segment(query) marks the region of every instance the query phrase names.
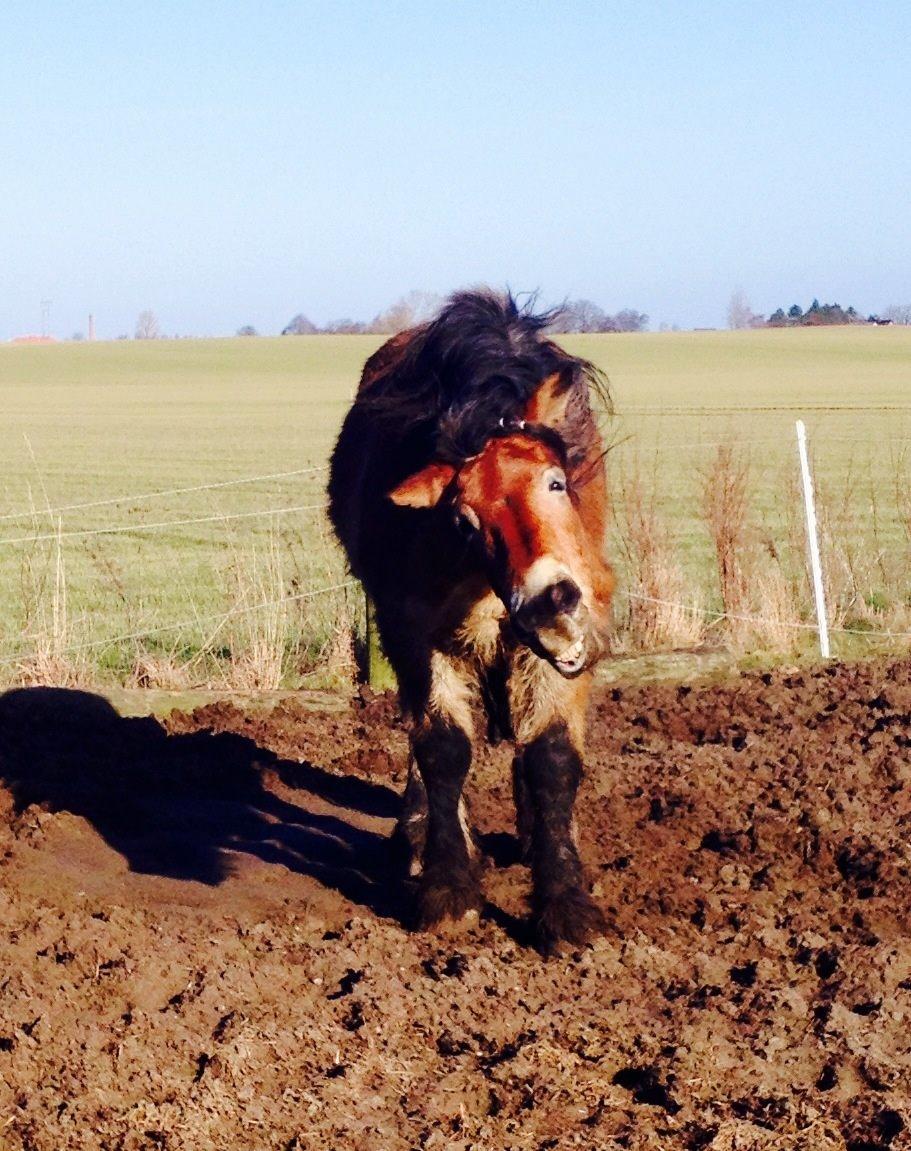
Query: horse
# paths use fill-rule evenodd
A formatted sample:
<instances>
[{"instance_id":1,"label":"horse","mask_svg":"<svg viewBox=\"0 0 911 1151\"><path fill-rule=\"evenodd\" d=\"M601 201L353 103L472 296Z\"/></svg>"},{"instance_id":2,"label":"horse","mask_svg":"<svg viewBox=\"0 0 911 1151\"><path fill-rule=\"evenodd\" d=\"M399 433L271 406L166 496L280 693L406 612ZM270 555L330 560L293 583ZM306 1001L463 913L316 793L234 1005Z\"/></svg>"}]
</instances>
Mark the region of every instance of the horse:
<instances>
[{"instance_id":1,"label":"horse","mask_svg":"<svg viewBox=\"0 0 911 1151\"><path fill-rule=\"evenodd\" d=\"M401 708L409 729L410 763L397 835L409 854L411 876L418 879L416 924L425 929L481 911L481 864L462 793L472 758L473 704L483 704L490 738L514 740L513 784L519 845L533 877L532 918L537 944L546 953L587 942L604 928L603 915L586 890L572 812L582 774L586 715L593 665L605 654L614 577L603 552L608 509L603 446L592 397L610 401L606 380L591 363L566 353L545 333L553 317L491 291L469 291L453 294L433 320L393 336L368 360L330 460L329 515L350 565L371 599L382 646L397 677Z\"/></svg>"}]
</instances>

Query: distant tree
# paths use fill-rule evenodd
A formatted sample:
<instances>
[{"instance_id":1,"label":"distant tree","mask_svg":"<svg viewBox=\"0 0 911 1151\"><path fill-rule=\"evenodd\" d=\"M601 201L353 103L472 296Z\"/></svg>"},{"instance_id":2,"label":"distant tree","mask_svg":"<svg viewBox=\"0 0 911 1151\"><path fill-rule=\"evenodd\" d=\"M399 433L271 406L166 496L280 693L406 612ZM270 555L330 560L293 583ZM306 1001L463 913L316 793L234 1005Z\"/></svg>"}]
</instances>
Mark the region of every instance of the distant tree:
<instances>
[{"instance_id":1,"label":"distant tree","mask_svg":"<svg viewBox=\"0 0 911 1151\"><path fill-rule=\"evenodd\" d=\"M412 290L389 307L386 311L379 314L364 328L368 331L385 334L393 334L429 320L439 309L443 302L442 297L434 293L420 290Z\"/></svg>"},{"instance_id":2,"label":"distant tree","mask_svg":"<svg viewBox=\"0 0 911 1151\"><path fill-rule=\"evenodd\" d=\"M595 333L641 331L647 326L648 316L632 309L624 309L614 315L607 314L598 304L585 298L576 300L568 300L559 310L554 321L553 330L568 334L577 333Z\"/></svg>"},{"instance_id":3,"label":"distant tree","mask_svg":"<svg viewBox=\"0 0 911 1151\"><path fill-rule=\"evenodd\" d=\"M599 332L604 331L608 317L602 308L592 301L584 298L575 300L567 300L555 316L554 325L554 330L567 334L576 333Z\"/></svg>"},{"instance_id":4,"label":"distant tree","mask_svg":"<svg viewBox=\"0 0 911 1151\"><path fill-rule=\"evenodd\" d=\"M764 325L764 318L754 313L742 289L737 289L732 294L728 306L727 319L728 327L733 330L742 330Z\"/></svg>"},{"instance_id":5,"label":"distant tree","mask_svg":"<svg viewBox=\"0 0 911 1151\"><path fill-rule=\"evenodd\" d=\"M71 337L72 342L79 342L84 340L84 333L81 331L75 331Z\"/></svg>"},{"instance_id":6,"label":"distant tree","mask_svg":"<svg viewBox=\"0 0 911 1151\"><path fill-rule=\"evenodd\" d=\"M136 325L135 334L135 339L155 339L161 336L158 320L154 312L150 310L144 310L139 314Z\"/></svg>"},{"instance_id":7,"label":"distant tree","mask_svg":"<svg viewBox=\"0 0 911 1151\"><path fill-rule=\"evenodd\" d=\"M320 330L304 315L299 313L295 315L282 331L282 336L291 335L302 335L315 334Z\"/></svg>"},{"instance_id":8,"label":"distant tree","mask_svg":"<svg viewBox=\"0 0 911 1151\"><path fill-rule=\"evenodd\" d=\"M799 321L803 315L802 309L795 302L788 311L788 318L792 321Z\"/></svg>"},{"instance_id":9,"label":"distant tree","mask_svg":"<svg viewBox=\"0 0 911 1151\"><path fill-rule=\"evenodd\" d=\"M634 332L643 331L647 327L649 318L647 314L639 312L633 309L623 309L612 317L608 317L614 325L612 330L622 332Z\"/></svg>"},{"instance_id":10,"label":"distant tree","mask_svg":"<svg viewBox=\"0 0 911 1151\"><path fill-rule=\"evenodd\" d=\"M907 325L911 325L911 304L907 305L891 305L884 310L882 314L882 318L895 324Z\"/></svg>"},{"instance_id":11,"label":"distant tree","mask_svg":"<svg viewBox=\"0 0 911 1151\"><path fill-rule=\"evenodd\" d=\"M770 315L768 321L769 326L774 327L784 327L788 326L788 318L782 308L778 308L775 312Z\"/></svg>"},{"instance_id":12,"label":"distant tree","mask_svg":"<svg viewBox=\"0 0 911 1151\"><path fill-rule=\"evenodd\" d=\"M236 335L240 337L256 337L258 334L257 330L251 325L245 325L238 329Z\"/></svg>"},{"instance_id":13,"label":"distant tree","mask_svg":"<svg viewBox=\"0 0 911 1151\"><path fill-rule=\"evenodd\" d=\"M367 331L367 325L361 321L356 321L349 318L342 318L329 321L323 326L322 331L327 334L359 334Z\"/></svg>"}]
</instances>

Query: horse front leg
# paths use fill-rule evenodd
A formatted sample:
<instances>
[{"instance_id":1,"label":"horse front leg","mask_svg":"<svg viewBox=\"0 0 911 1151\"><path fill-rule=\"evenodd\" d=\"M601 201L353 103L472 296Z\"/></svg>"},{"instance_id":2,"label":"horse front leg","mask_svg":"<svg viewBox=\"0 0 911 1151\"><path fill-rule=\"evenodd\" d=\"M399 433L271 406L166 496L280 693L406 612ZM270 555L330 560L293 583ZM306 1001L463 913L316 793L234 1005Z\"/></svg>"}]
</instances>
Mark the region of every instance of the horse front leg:
<instances>
[{"instance_id":1,"label":"horse front leg","mask_svg":"<svg viewBox=\"0 0 911 1151\"><path fill-rule=\"evenodd\" d=\"M426 789L412 749L409 759L407 782L402 799L402 805L394 835L395 846L398 854L403 858L410 877L415 878L422 873L427 836L428 806Z\"/></svg>"},{"instance_id":2,"label":"horse front leg","mask_svg":"<svg viewBox=\"0 0 911 1151\"><path fill-rule=\"evenodd\" d=\"M532 911L537 942L545 953L554 952L562 942L580 946L605 929L604 917L587 892L576 842L573 813L575 800L583 772L582 735L589 684L578 681L566 681L539 659L530 679L528 666L520 674L520 688L514 699L518 745L514 767L514 785L517 804L517 826L523 850L531 866L533 882Z\"/></svg>"},{"instance_id":3,"label":"horse front leg","mask_svg":"<svg viewBox=\"0 0 911 1151\"><path fill-rule=\"evenodd\" d=\"M413 753L427 793L426 837L418 898L418 927L429 928L447 918L457 919L481 906L480 872L476 849L471 837L462 790L471 762L471 744L467 733L448 719L431 715L421 722L413 736Z\"/></svg>"},{"instance_id":4,"label":"horse front leg","mask_svg":"<svg viewBox=\"0 0 911 1151\"><path fill-rule=\"evenodd\" d=\"M424 711L413 721L411 733L411 753L426 794L426 821L423 827L414 823L415 845L423 838L423 855L418 896L418 926L428 928L447 918L457 919L481 907L480 862L469 826L463 790L471 762L471 717L467 699L467 686L448 662L436 655L432 669L432 689Z\"/></svg>"}]
</instances>

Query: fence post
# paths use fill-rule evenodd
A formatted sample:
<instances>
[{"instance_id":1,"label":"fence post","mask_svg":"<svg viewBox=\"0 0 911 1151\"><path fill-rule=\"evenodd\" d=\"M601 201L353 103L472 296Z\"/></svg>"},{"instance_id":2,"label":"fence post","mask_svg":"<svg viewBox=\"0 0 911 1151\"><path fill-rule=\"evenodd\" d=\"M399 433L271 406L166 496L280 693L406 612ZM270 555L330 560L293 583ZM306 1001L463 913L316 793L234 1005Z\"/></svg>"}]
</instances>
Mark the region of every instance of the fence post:
<instances>
[{"instance_id":1,"label":"fence post","mask_svg":"<svg viewBox=\"0 0 911 1151\"><path fill-rule=\"evenodd\" d=\"M374 610L370 597L365 594L366 644L366 668L368 685L375 691L384 691L396 688L395 675L382 650L379 634L375 621Z\"/></svg>"},{"instance_id":2,"label":"fence post","mask_svg":"<svg viewBox=\"0 0 911 1151\"><path fill-rule=\"evenodd\" d=\"M796 420L797 437L804 496L806 520L818 631L821 657L825 659L830 658L829 636L818 539L818 529L815 508L813 485L809 466L806 441L806 430L803 420Z\"/></svg>"}]
</instances>

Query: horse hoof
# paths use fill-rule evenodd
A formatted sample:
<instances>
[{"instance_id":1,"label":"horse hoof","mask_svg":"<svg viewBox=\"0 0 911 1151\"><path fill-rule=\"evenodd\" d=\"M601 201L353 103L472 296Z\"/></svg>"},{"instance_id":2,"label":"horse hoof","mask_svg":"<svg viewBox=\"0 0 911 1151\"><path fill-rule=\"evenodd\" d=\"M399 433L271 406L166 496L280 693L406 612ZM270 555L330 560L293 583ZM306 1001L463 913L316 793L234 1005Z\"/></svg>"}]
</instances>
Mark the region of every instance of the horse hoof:
<instances>
[{"instance_id":1,"label":"horse hoof","mask_svg":"<svg viewBox=\"0 0 911 1151\"><path fill-rule=\"evenodd\" d=\"M457 921L470 925L477 920L482 904L482 899L479 885L473 878L460 881L438 882L425 875L418 894L417 927L421 930L427 930L447 921Z\"/></svg>"},{"instance_id":2,"label":"horse hoof","mask_svg":"<svg viewBox=\"0 0 911 1151\"><path fill-rule=\"evenodd\" d=\"M605 932L606 922L602 911L584 891L562 892L558 897L540 904L534 917L535 934L538 946L542 953L547 956L557 954L566 949L580 947L590 943L593 938Z\"/></svg>"}]
</instances>

